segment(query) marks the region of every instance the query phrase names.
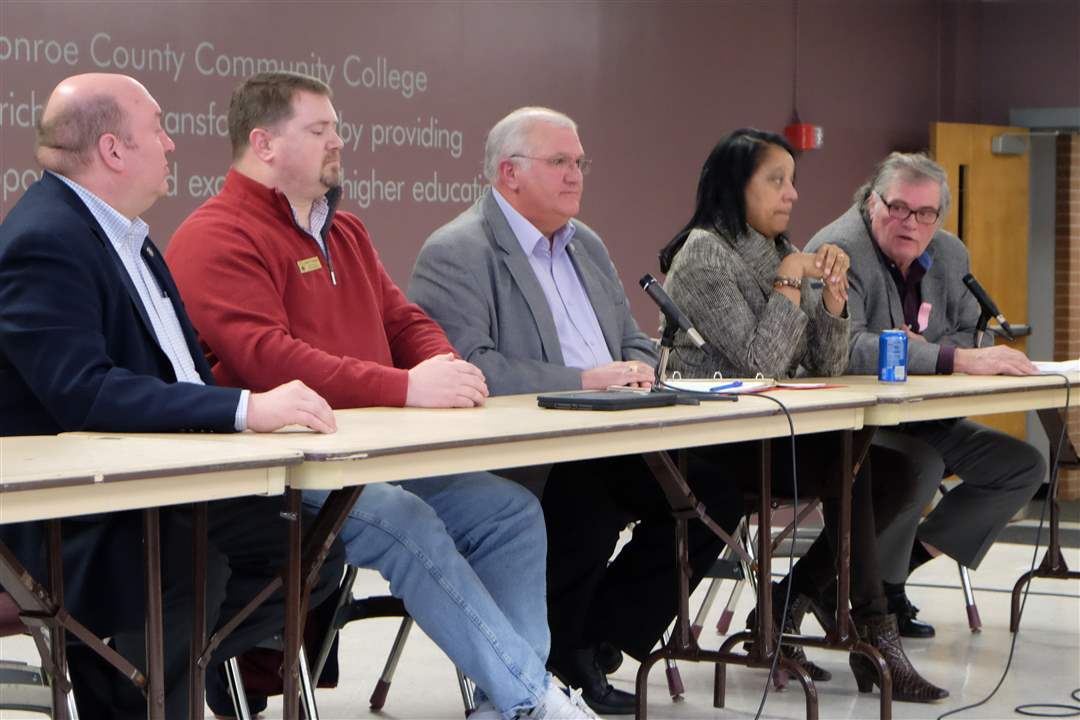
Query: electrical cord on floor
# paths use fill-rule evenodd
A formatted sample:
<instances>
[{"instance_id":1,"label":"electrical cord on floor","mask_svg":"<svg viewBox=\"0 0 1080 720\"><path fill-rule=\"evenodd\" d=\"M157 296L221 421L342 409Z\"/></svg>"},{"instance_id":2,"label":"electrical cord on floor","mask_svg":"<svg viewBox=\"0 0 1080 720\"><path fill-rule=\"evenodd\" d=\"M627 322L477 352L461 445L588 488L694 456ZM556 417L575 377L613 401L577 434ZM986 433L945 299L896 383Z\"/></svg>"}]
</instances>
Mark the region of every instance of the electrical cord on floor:
<instances>
[{"instance_id":1,"label":"electrical cord on floor","mask_svg":"<svg viewBox=\"0 0 1080 720\"><path fill-rule=\"evenodd\" d=\"M1067 705L1056 703L1031 703L1026 705L1017 705L1014 709L1022 715L1025 715L1038 718L1074 718L1080 715L1080 705ZM1080 704L1080 688L1068 693L1070 697ZM1041 709L1060 710L1065 710L1068 712L1042 712Z\"/></svg>"},{"instance_id":2,"label":"electrical cord on floor","mask_svg":"<svg viewBox=\"0 0 1080 720\"><path fill-rule=\"evenodd\" d=\"M792 492L795 509L789 552L789 571L794 566L798 527L798 509L799 497L798 492L795 433L793 421L789 409L779 399L764 394L750 393L726 394L736 399L751 397L766 399L778 405L785 416L788 423L792 466ZM776 672L779 659L781 655L781 642L783 638L783 620L787 615L790 600L792 583L788 582L786 589L784 604L780 616L780 632L777 638L776 649L754 720L759 720L763 712L770 689L771 682ZM658 384L660 388L691 396L700 395L714 397L721 393L703 391L685 390L681 388L675 388L660 380ZM771 534L771 528L762 528L759 517L759 535L763 531ZM773 608L775 618L776 608ZM771 586L767 591L771 592Z\"/></svg>"},{"instance_id":3,"label":"electrical cord on floor","mask_svg":"<svg viewBox=\"0 0 1080 720\"><path fill-rule=\"evenodd\" d=\"M1080 705L1048 703L1021 704L1013 709L1016 713L1027 716L1061 718L1075 717L1080 716ZM1074 699L1080 701L1077 695L1080 690L1080 688L1072 692L1070 696ZM1066 711L1064 712L1052 712L1055 710Z\"/></svg>"},{"instance_id":4,"label":"electrical cord on floor","mask_svg":"<svg viewBox=\"0 0 1080 720\"><path fill-rule=\"evenodd\" d=\"M977 702L948 711L938 716L936 720L943 720L947 717L982 706L994 697L1004 682L1011 667L1019 634L1019 629L1031 584L1030 579L1024 589L1017 619L1017 631L1013 634L1006 663L999 680L987 696ZM1063 423L1054 455L1054 463L1050 471L1050 481L1048 490L1042 506L1029 572L1034 572L1038 561L1039 545L1049 503L1053 502L1057 484L1060 455L1066 435L1066 423ZM1022 704L1014 708L1014 712L1022 715L1042 717L1069 717L1080 716L1080 706L1074 706L1049 703ZM1071 384L1068 376L1060 373L1045 373L1063 378L1065 382L1066 396L1064 411L1066 415L1070 406ZM1046 713L1035 710L1035 708L1060 709L1070 709L1069 714ZM1080 688L1071 694L1074 699L1080 700L1076 695Z\"/></svg>"}]
</instances>

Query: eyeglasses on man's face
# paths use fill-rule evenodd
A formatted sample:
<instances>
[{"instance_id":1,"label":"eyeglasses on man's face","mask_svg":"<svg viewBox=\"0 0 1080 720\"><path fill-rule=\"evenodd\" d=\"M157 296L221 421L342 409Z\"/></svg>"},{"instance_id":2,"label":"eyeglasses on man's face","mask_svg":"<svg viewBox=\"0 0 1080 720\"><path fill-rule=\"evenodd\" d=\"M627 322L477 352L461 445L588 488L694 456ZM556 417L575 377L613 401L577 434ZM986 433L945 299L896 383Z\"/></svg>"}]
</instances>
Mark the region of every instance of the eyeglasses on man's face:
<instances>
[{"instance_id":1,"label":"eyeglasses on man's face","mask_svg":"<svg viewBox=\"0 0 1080 720\"><path fill-rule=\"evenodd\" d=\"M889 216L894 219L901 221L906 221L910 216L914 214L917 222L924 225L929 225L937 222L940 212L938 208L930 207L925 207L912 209L905 203L898 201L891 202L887 200L880 193L876 193L887 209Z\"/></svg>"},{"instance_id":2,"label":"eyeglasses on man's face","mask_svg":"<svg viewBox=\"0 0 1080 720\"><path fill-rule=\"evenodd\" d=\"M512 154L511 158L527 159L541 161L558 172L565 172L575 166L584 175L588 174L592 164L592 160L584 157L574 158L564 155L557 155L550 157L544 157L530 156L522 154Z\"/></svg>"}]
</instances>

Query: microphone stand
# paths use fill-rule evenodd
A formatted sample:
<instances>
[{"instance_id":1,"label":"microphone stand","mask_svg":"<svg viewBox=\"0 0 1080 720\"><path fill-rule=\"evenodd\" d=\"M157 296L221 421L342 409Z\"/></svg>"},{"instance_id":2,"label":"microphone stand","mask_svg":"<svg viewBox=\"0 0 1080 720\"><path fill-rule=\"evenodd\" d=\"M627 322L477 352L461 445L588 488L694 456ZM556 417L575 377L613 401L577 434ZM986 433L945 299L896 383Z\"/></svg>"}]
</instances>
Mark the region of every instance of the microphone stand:
<instances>
[{"instance_id":1,"label":"microphone stand","mask_svg":"<svg viewBox=\"0 0 1080 720\"><path fill-rule=\"evenodd\" d=\"M665 319L664 330L662 334L660 343L659 360L656 371L656 378L654 386L658 388L661 386L666 376L666 371L670 353L674 345L674 338L679 328L678 324L665 315Z\"/></svg>"},{"instance_id":2,"label":"microphone stand","mask_svg":"<svg viewBox=\"0 0 1080 720\"><path fill-rule=\"evenodd\" d=\"M982 347L982 340L987 329L988 323L991 317L987 310L983 309L982 308L979 319L976 325L974 336L974 346L976 349Z\"/></svg>"}]
</instances>

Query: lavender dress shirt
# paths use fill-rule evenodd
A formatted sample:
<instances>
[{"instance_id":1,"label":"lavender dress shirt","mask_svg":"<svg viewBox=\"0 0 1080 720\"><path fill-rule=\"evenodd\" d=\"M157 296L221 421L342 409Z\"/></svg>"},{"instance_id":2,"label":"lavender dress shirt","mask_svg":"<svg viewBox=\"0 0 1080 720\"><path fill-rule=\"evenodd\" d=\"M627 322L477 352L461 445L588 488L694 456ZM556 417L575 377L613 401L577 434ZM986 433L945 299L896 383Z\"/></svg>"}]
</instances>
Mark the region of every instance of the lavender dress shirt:
<instances>
[{"instance_id":1,"label":"lavender dress shirt","mask_svg":"<svg viewBox=\"0 0 1080 720\"><path fill-rule=\"evenodd\" d=\"M572 240L575 229L571 222L556 231L552 242L513 207L493 188L492 194L521 246L542 289L551 311L566 367L585 370L597 367L613 361L594 310L578 273L567 250Z\"/></svg>"}]
</instances>

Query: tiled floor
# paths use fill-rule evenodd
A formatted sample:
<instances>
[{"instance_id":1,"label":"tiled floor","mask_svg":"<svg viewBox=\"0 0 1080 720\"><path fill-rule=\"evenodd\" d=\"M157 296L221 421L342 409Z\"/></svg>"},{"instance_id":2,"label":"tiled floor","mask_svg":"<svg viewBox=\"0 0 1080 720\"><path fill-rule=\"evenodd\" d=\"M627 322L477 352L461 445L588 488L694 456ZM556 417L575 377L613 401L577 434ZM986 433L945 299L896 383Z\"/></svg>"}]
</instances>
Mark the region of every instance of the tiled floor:
<instances>
[{"instance_id":1,"label":"tiled floor","mask_svg":"<svg viewBox=\"0 0 1080 720\"><path fill-rule=\"evenodd\" d=\"M905 647L914 664L927 678L950 689L951 697L940 705L894 704L894 718L935 718L944 712L983 699L1000 679L1013 638L1008 631L1009 589L1032 562L1031 546L998 543L972 577L985 630L975 636L968 631L955 565L943 557L919 570L909 586L909 597L923 609L919 617L935 625L939 635L932 641L906 641ZM368 699L396 630L395 621L371 620L348 626L342 640L343 681L338 689L318 691L319 710L324 720L380 717L394 720L460 718L462 706L452 665L418 629L410 638L384 710L376 714L368 709ZM1080 584L1076 581L1041 580L1034 582L1016 645L1012 668L996 696L985 705L950 717L969 719L1020 718L1012 709L1022 703L1080 704L1068 695L1080 685ZM766 678L764 671L729 668L727 709L714 709L711 704L712 666L687 664L680 667L687 694L680 702L672 702L667 695L662 665L655 667L650 679L649 716L657 720L691 718L753 718ZM832 682L818 684L822 719L878 717L877 694L859 696L844 654L811 649L811 658L834 673ZM796 685L782 692L770 692L762 717L802 719L804 698ZM34 648L26 639L0 640L0 657L31 660ZM363 595L385 593L385 585L372 573L362 573L356 593ZM702 645L716 648L721 640L712 629L720 609L718 601L703 632ZM628 662L612 679L620 687L632 691L636 663ZM1073 569L1080 567L1080 549L1067 549L1066 560ZM750 607L751 594L745 592L736 617L741 621ZM264 718L280 717L280 699L272 699ZM0 718L34 717L26 714L0 713ZM698 607L704 588L695 593L693 607Z\"/></svg>"}]
</instances>

